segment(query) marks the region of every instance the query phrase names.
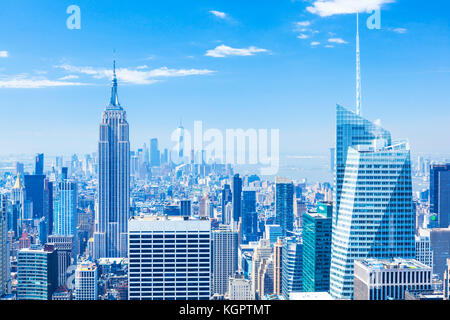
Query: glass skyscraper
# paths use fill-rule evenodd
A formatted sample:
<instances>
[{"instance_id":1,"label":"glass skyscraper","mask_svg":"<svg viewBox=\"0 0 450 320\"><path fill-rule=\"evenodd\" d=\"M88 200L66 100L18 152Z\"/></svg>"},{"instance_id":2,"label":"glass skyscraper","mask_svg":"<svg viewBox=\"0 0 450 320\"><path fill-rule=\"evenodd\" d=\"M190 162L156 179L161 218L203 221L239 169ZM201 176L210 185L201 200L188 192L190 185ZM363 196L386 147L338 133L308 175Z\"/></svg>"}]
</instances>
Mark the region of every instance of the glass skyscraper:
<instances>
[{"instance_id":1,"label":"glass skyscraper","mask_svg":"<svg viewBox=\"0 0 450 320\"><path fill-rule=\"evenodd\" d=\"M438 224L440 228L445 228L449 227L450 223L450 164L443 165L433 164L430 167L430 213L437 215L438 220Z\"/></svg>"},{"instance_id":2,"label":"glass skyscraper","mask_svg":"<svg viewBox=\"0 0 450 320\"><path fill-rule=\"evenodd\" d=\"M303 217L303 288L305 292L328 292L330 284L331 239L331 233L332 227L331 223L332 215L332 203L318 203L317 212L304 212Z\"/></svg>"},{"instance_id":3,"label":"glass skyscraper","mask_svg":"<svg viewBox=\"0 0 450 320\"><path fill-rule=\"evenodd\" d=\"M285 299L289 301L290 294L294 292L303 292L303 274L302 269L303 265L302 261L303 257L303 242L301 237L293 236L291 237L287 237L283 239L282 254L282 263L281 278L282 294Z\"/></svg>"},{"instance_id":4,"label":"glass skyscraper","mask_svg":"<svg viewBox=\"0 0 450 320\"><path fill-rule=\"evenodd\" d=\"M96 223L94 237L94 254L95 258L107 257L127 257L127 225L129 217L130 203L130 154L129 127L126 117L126 113L119 103L117 89L117 80L114 65L114 74L112 84L111 99L109 104L103 114L100 126L100 133L98 155L99 166L98 187L98 211L96 217Z\"/></svg>"},{"instance_id":5,"label":"glass skyscraper","mask_svg":"<svg viewBox=\"0 0 450 320\"><path fill-rule=\"evenodd\" d=\"M292 182L288 179L280 178L276 178L276 224L280 225L282 230L282 235L286 236L288 232L292 232L293 230L294 212L293 208L294 196L294 186Z\"/></svg>"},{"instance_id":6,"label":"glass skyscraper","mask_svg":"<svg viewBox=\"0 0 450 320\"><path fill-rule=\"evenodd\" d=\"M247 189L243 191L242 208L242 243L247 243L251 241L258 241L258 227L257 223L258 221L256 209L256 191Z\"/></svg>"},{"instance_id":7,"label":"glass skyscraper","mask_svg":"<svg viewBox=\"0 0 450 320\"><path fill-rule=\"evenodd\" d=\"M333 211L330 292L335 299L351 299L353 295L353 267L355 259L373 258L386 259L397 257L402 258L414 258L415 254L414 232L415 214L413 209L410 154L409 144L403 141L392 143L389 132L338 105L337 111L336 174L336 211Z\"/></svg>"},{"instance_id":8,"label":"glass skyscraper","mask_svg":"<svg viewBox=\"0 0 450 320\"><path fill-rule=\"evenodd\" d=\"M58 235L71 236L75 235L77 224L77 187L76 183L69 180L65 180L58 183L57 197L54 202L54 234Z\"/></svg>"}]
</instances>

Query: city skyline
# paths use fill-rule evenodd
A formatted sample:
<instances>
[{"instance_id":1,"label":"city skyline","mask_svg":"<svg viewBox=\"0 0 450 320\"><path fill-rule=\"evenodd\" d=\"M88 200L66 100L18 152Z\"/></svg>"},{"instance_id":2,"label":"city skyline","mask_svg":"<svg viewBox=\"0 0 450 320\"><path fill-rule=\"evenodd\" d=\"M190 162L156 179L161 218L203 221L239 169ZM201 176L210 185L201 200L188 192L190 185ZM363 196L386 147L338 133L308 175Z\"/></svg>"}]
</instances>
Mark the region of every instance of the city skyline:
<instances>
[{"instance_id":1,"label":"city skyline","mask_svg":"<svg viewBox=\"0 0 450 320\"><path fill-rule=\"evenodd\" d=\"M333 106L337 103L354 110L355 62L355 20L352 14L324 16L311 12L311 2L281 2L278 6L264 4L245 15L249 5L238 8L235 4L218 1L195 5L172 1L171 5L186 6L185 13L169 11L166 4L142 4L141 14L137 14L134 5L117 4L116 8L102 1L95 4L80 1L81 30L68 30L65 25L67 3L31 5L33 10L23 12L21 3L5 5L10 14L1 21L6 24L17 13L25 16L16 22L22 27L27 44L18 44L12 34L0 34L6 41L2 47L0 91L3 95L5 116L0 124L5 137L0 144L2 154L91 152L95 150L96 125L100 106L104 104L107 81L111 76L110 62L115 56L118 61L118 76L123 86L121 95L128 108L129 120L134 123L130 133L131 148L135 149L156 136L163 146L171 147L170 135L182 117L185 128L191 130L194 120L202 120L207 128L280 128L280 153L293 155L325 154L333 143L333 127L329 125L318 127L313 119L320 118L322 123L330 123ZM449 148L445 136L445 120L448 114L448 99L443 89L448 79L448 25L442 24L438 13L416 1L397 1L381 6L381 29L369 30L365 25L370 13L361 12L360 19L363 115L373 119L383 118L383 126L392 128L393 134L408 137L413 150L418 153L431 153ZM32 31L31 12L49 18ZM184 35L183 28L192 18L196 21ZM54 33L52 39L45 37L45 30L51 28ZM130 41L125 35L135 31L137 36ZM36 52L36 39L43 42ZM171 29L163 27L175 20ZM168 21L160 18L161 13Z\"/></svg>"}]
</instances>

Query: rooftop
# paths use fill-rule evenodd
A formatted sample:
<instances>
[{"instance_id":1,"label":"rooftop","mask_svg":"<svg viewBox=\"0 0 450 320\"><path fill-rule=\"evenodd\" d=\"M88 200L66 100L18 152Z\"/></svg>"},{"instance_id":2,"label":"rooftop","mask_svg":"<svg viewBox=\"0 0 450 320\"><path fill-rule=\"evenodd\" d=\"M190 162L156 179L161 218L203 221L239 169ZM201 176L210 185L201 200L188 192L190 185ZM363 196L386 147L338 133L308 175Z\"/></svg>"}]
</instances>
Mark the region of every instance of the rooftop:
<instances>
[{"instance_id":1,"label":"rooftop","mask_svg":"<svg viewBox=\"0 0 450 320\"><path fill-rule=\"evenodd\" d=\"M394 269L431 269L428 266L416 260L412 259L405 259L396 258L392 259L368 259L358 260L359 263L367 267L375 270Z\"/></svg>"}]
</instances>

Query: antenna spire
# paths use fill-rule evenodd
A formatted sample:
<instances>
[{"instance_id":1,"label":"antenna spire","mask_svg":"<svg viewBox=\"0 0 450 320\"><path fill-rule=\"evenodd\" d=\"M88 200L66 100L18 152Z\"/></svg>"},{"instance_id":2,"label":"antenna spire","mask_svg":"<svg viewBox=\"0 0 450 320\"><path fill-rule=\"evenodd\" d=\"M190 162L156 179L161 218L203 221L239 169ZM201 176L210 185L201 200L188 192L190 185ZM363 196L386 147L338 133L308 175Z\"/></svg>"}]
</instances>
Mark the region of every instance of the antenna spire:
<instances>
[{"instance_id":1,"label":"antenna spire","mask_svg":"<svg viewBox=\"0 0 450 320\"><path fill-rule=\"evenodd\" d=\"M357 12L357 22L356 43L356 113L357 115L361 115L361 75L360 54L360 50L359 29L359 15Z\"/></svg>"},{"instance_id":2,"label":"antenna spire","mask_svg":"<svg viewBox=\"0 0 450 320\"><path fill-rule=\"evenodd\" d=\"M113 64L113 75L111 92L110 107L120 107L120 104L118 98L117 82L116 67L116 62L114 59Z\"/></svg>"}]
</instances>

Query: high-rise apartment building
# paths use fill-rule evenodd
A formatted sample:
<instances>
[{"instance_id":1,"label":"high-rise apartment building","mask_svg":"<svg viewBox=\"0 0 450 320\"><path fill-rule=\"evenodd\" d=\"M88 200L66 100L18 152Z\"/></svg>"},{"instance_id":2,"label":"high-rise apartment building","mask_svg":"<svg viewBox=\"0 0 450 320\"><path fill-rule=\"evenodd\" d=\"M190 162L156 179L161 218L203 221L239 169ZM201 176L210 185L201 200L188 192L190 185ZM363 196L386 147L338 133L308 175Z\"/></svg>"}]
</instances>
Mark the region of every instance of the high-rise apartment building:
<instances>
[{"instance_id":1,"label":"high-rise apartment building","mask_svg":"<svg viewBox=\"0 0 450 320\"><path fill-rule=\"evenodd\" d=\"M126 257L127 253L127 225L130 214L130 154L129 127L126 117L126 113L119 102L117 88L117 80L114 64L114 68L110 103L103 112L100 130L98 157L99 166L98 187L98 210L96 213L96 224L94 236L94 244L95 248L94 253L95 258L108 257Z\"/></svg>"},{"instance_id":2,"label":"high-rise apartment building","mask_svg":"<svg viewBox=\"0 0 450 320\"><path fill-rule=\"evenodd\" d=\"M74 256L74 236L54 235L50 235L47 239L47 244L53 245L56 252L58 262L57 263L57 267L58 287L64 286L66 284L67 276L66 272L71 263Z\"/></svg>"},{"instance_id":3,"label":"high-rise apartment building","mask_svg":"<svg viewBox=\"0 0 450 320\"><path fill-rule=\"evenodd\" d=\"M227 221L226 210L226 208L227 204L232 202L232 195L231 188L229 184L225 184L222 190L221 197L222 220L222 224L230 224L231 221Z\"/></svg>"},{"instance_id":4,"label":"high-rise apartment building","mask_svg":"<svg viewBox=\"0 0 450 320\"><path fill-rule=\"evenodd\" d=\"M278 238L277 242L273 244L273 267L274 271L273 282L274 280L273 288L274 294L280 296L282 292L282 274L283 252L283 243L282 238Z\"/></svg>"},{"instance_id":5,"label":"high-rise apartment building","mask_svg":"<svg viewBox=\"0 0 450 320\"><path fill-rule=\"evenodd\" d=\"M209 300L211 292L211 228L210 222L207 218L199 219L176 216L169 217L147 216L137 216L130 219L129 224L129 239L128 294L129 300L167 300L171 299L182 300L192 299L197 300Z\"/></svg>"}]
</instances>

